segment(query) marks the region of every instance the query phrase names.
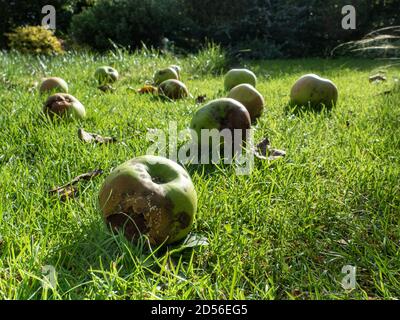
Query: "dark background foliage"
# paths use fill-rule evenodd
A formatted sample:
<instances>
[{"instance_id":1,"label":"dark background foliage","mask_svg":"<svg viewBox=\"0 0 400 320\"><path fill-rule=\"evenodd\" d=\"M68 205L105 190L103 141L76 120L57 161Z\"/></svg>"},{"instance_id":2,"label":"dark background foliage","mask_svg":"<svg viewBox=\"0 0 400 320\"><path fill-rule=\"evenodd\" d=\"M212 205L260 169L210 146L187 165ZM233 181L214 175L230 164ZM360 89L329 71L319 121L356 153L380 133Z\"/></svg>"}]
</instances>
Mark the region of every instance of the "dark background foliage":
<instances>
[{"instance_id":1,"label":"dark background foliage","mask_svg":"<svg viewBox=\"0 0 400 320\"><path fill-rule=\"evenodd\" d=\"M361 38L365 34L380 27L400 24L400 0L229 0L60 0L12 1L0 0L1 10L5 19L0 21L0 33L2 34L21 24L39 24L42 18L41 9L45 4L55 5L57 12L57 35L71 35L77 42L101 51L112 48L113 43L134 49L143 45L161 46L161 39L167 37L177 47L187 51L195 51L207 41L212 41L220 44L234 54L250 58L296 57L309 56L326 56L340 43ZM347 4L355 5L357 12L357 30L343 30L341 26L342 17L341 8ZM4 37L0 35L0 46L4 47L6 43Z\"/></svg>"}]
</instances>

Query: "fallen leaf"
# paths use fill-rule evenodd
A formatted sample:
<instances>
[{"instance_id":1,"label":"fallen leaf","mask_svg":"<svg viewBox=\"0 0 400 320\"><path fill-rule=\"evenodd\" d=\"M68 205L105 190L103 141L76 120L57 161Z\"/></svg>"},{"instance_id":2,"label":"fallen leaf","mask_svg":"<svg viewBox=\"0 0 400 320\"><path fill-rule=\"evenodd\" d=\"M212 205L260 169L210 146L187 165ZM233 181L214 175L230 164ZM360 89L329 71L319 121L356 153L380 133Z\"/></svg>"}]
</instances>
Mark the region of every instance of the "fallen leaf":
<instances>
[{"instance_id":1,"label":"fallen leaf","mask_svg":"<svg viewBox=\"0 0 400 320\"><path fill-rule=\"evenodd\" d=\"M78 135L81 140L87 143L95 142L101 144L117 142L117 139L113 137L104 137L100 135L93 133L86 132L83 128L79 128L78 131Z\"/></svg>"},{"instance_id":2,"label":"fallen leaf","mask_svg":"<svg viewBox=\"0 0 400 320\"><path fill-rule=\"evenodd\" d=\"M77 189L75 185L82 180L88 181L102 174L104 170L98 169L82 174L78 176L73 179L68 183L64 185L54 188L49 191L50 194L59 196L61 201L65 201L68 198L72 198L76 196L77 194Z\"/></svg>"},{"instance_id":3,"label":"fallen leaf","mask_svg":"<svg viewBox=\"0 0 400 320\"><path fill-rule=\"evenodd\" d=\"M270 154L268 158L268 160L276 160L276 159L284 157L286 154L286 152L284 150L276 149L271 148L270 150L269 148Z\"/></svg>"},{"instance_id":4,"label":"fallen leaf","mask_svg":"<svg viewBox=\"0 0 400 320\"><path fill-rule=\"evenodd\" d=\"M200 95L195 99L195 103L198 104L204 103L207 99L207 97L204 93L204 95Z\"/></svg>"},{"instance_id":5,"label":"fallen leaf","mask_svg":"<svg viewBox=\"0 0 400 320\"><path fill-rule=\"evenodd\" d=\"M256 156L257 156L261 158L265 158L266 160L266 155L268 150L270 146L270 142L268 138L265 138L264 140L257 144L256 149L256 153L255 151Z\"/></svg>"},{"instance_id":6,"label":"fallen leaf","mask_svg":"<svg viewBox=\"0 0 400 320\"><path fill-rule=\"evenodd\" d=\"M378 83L383 81L387 81L387 80L386 76L385 76L381 74L376 74L369 77L369 82L372 83Z\"/></svg>"},{"instance_id":7,"label":"fallen leaf","mask_svg":"<svg viewBox=\"0 0 400 320\"><path fill-rule=\"evenodd\" d=\"M264 160L270 160L270 161L278 159L284 157L287 153L283 150L273 148L270 146L270 142L268 138L266 138L259 143L258 143L254 151L254 155L258 158Z\"/></svg>"},{"instance_id":8,"label":"fallen leaf","mask_svg":"<svg viewBox=\"0 0 400 320\"><path fill-rule=\"evenodd\" d=\"M158 88L154 86L150 85L146 85L148 84L145 85L141 88L136 91L140 94L157 94L158 92Z\"/></svg>"},{"instance_id":9,"label":"fallen leaf","mask_svg":"<svg viewBox=\"0 0 400 320\"><path fill-rule=\"evenodd\" d=\"M196 234L189 234L185 240L184 241L182 245L183 246L187 248L195 247L200 246L208 246L209 244L208 239L204 236L203 236Z\"/></svg>"},{"instance_id":10,"label":"fallen leaf","mask_svg":"<svg viewBox=\"0 0 400 320\"><path fill-rule=\"evenodd\" d=\"M64 202L65 201L69 198L74 198L77 194L77 188L71 185L69 185L67 186L58 188L51 190L50 189L50 193L56 194L60 197L60 201Z\"/></svg>"}]
</instances>

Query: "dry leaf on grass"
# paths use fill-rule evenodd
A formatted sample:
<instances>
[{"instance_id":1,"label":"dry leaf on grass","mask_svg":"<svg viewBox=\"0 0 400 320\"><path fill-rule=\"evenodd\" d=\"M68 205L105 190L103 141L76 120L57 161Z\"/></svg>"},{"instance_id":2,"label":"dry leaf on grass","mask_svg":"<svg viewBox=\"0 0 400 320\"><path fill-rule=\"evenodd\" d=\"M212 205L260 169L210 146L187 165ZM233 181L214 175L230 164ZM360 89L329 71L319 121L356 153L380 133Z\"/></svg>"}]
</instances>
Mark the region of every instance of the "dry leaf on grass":
<instances>
[{"instance_id":1,"label":"dry leaf on grass","mask_svg":"<svg viewBox=\"0 0 400 320\"><path fill-rule=\"evenodd\" d=\"M101 144L117 142L117 139L113 137L104 137L100 135L93 133L86 132L83 128L79 128L81 129L78 129L78 135L81 140L87 143L95 142Z\"/></svg>"},{"instance_id":2,"label":"dry leaf on grass","mask_svg":"<svg viewBox=\"0 0 400 320\"><path fill-rule=\"evenodd\" d=\"M383 81L387 81L387 79L385 75L380 74L376 74L369 77L369 82L372 83L378 83Z\"/></svg>"},{"instance_id":3,"label":"dry leaf on grass","mask_svg":"<svg viewBox=\"0 0 400 320\"><path fill-rule=\"evenodd\" d=\"M146 85L148 84L145 85L141 88L136 91L140 94L157 94L158 92L158 88L154 86L150 85Z\"/></svg>"},{"instance_id":4,"label":"dry leaf on grass","mask_svg":"<svg viewBox=\"0 0 400 320\"><path fill-rule=\"evenodd\" d=\"M97 169L86 173L82 174L76 177L66 184L52 189L48 192L52 195L57 195L59 196L61 201L65 201L68 198L74 198L77 194L77 190L76 184L83 180L87 181L92 179L104 173L102 169Z\"/></svg>"},{"instance_id":5,"label":"dry leaf on grass","mask_svg":"<svg viewBox=\"0 0 400 320\"><path fill-rule=\"evenodd\" d=\"M254 155L258 158L264 160L275 160L283 157L287 154L284 150L275 149L270 146L270 142L268 138L266 138L258 144L257 145L254 151Z\"/></svg>"}]
</instances>

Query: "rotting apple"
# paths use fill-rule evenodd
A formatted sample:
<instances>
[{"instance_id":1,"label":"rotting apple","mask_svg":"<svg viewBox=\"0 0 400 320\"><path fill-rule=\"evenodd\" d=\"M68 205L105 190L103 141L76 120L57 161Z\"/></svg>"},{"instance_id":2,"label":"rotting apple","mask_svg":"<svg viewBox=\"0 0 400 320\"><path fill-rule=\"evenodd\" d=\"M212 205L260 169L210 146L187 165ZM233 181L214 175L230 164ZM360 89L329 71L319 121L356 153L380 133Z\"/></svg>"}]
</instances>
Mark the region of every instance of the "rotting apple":
<instances>
[{"instance_id":1,"label":"rotting apple","mask_svg":"<svg viewBox=\"0 0 400 320\"><path fill-rule=\"evenodd\" d=\"M58 93L49 97L45 103L43 108L43 112L51 117L57 116L62 117L82 119L86 118L86 112L85 108L78 99L73 96L69 94L62 93Z\"/></svg>"},{"instance_id":2,"label":"rotting apple","mask_svg":"<svg viewBox=\"0 0 400 320\"><path fill-rule=\"evenodd\" d=\"M338 91L336 86L331 80L323 78L315 74L308 74L299 78L293 86L291 90L290 97L290 104L293 106L309 106L313 108L320 108L324 106L329 109L336 105L338 98Z\"/></svg>"},{"instance_id":3,"label":"rotting apple","mask_svg":"<svg viewBox=\"0 0 400 320\"><path fill-rule=\"evenodd\" d=\"M51 92L56 93L68 93L68 85L66 81L61 78L57 77L48 77L50 78L45 78L43 79L39 88L39 91L41 94Z\"/></svg>"},{"instance_id":4,"label":"rotting apple","mask_svg":"<svg viewBox=\"0 0 400 320\"><path fill-rule=\"evenodd\" d=\"M251 71L247 69L231 69L231 70L227 72L224 78L224 86L226 91L229 91L234 87L240 84L246 83L251 85L256 88L257 79L255 74Z\"/></svg>"},{"instance_id":5,"label":"rotting apple","mask_svg":"<svg viewBox=\"0 0 400 320\"><path fill-rule=\"evenodd\" d=\"M170 79L163 82L159 85L158 92L173 100L184 98L188 96L189 94L188 90L185 84L178 80L172 79Z\"/></svg>"},{"instance_id":6,"label":"rotting apple","mask_svg":"<svg viewBox=\"0 0 400 320\"><path fill-rule=\"evenodd\" d=\"M241 84L236 86L229 91L228 97L238 101L244 105L248 111L250 115L252 121L256 121L256 118L260 117L263 111L265 102L263 97L252 85L246 84Z\"/></svg>"},{"instance_id":7,"label":"rotting apple","mask_svg":"<svg viewBox=\"0 0 400 320\"><path fill-rule=\"evenodd\" d=\"M172 79L179 80L179 76L177 72L174 68L170 67L164 69L156 71L153 77L153 82L157 85L158 85L167 80L168 80Z\"/></svg>"},{"instance_id":8,"label":"rotting apple","mask_svg":"<svg viewBox=\"0 0 400 320\"><path fill-rule=\"evenodd\" d=\"M209 102L196 111L192 118L190 128L197 134L197 142L199 146L205 145L207 143L210 147L210 140L206 141L202 141L202 130L209 130L216 129L220 132L223 130L228 129L231 134L232 142L232 146L242 145L242 142L247 140L248 136L248 131L251 126L251 120L250 115L246 108L239 102L230 98L220 98ZM234 140L235 136L234 130L240 130L241 139L240 143Z\"/></svg>"},{"instance_id":9,"label":"rotting apple","mask_svg":"<svg viewBox=\"0 0 400 320\"><path fill-rule=\"evenodd\" d=\"M105 221L114 230L122 230L126 238L131 241L137 241L140 235L146 235L152 245L169 244L181 240L190 232L197 207L197 195L190 177L184 168L175 162L164 157L145 155L128 161L115 168L106 179L99 193L99 202Z\"/></svg>"},{"instance_id":10,"label":"rotting apple","mask_svg":"<svg viewBox=\"0 0 400 320\"><path fill-rule=\"evenodd\" d=\"M117 70L109 66L103 66L96 69L94 76L100 85L105 85L116 82L119 78L119 74Z\"/></svg>"}]
</instances>

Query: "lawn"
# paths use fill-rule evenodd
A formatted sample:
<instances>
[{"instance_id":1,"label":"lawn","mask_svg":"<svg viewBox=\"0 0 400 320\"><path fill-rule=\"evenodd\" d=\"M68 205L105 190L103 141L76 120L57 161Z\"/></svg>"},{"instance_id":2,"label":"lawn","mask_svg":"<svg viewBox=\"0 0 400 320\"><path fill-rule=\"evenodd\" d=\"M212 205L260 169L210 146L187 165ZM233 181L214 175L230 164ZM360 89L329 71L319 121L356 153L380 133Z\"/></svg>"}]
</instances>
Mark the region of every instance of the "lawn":
<instances>
[{"instance_id":1,"label":"lawn","mask_svg":"<svg viewBox=\"0 0 400 320\"><path fill-rule=\"evenodd\" d=\"M193 165L187 167L198 194L198 210L191 235L207 239L208 244L185 249L178 244L171 247L150 249L143 243L131 244L120 234L112 234L103 222L98 204L98 192L105 178L114 167L131 158L145 154L151 143L146 137L147 130L158 128L167 130L169 121L176 121L179 129L188 127L193 112L198 108L193 99L171 102L135 93L156 69L173 63L181 65L183 79L194 97L205 94L208 100L223 96L223 75L204 72L215 67L206 55L179 59L172 56L157 56L148 51L132 55L119 51L112 54L99 55L71 53L56 58L40 58L0 52L0 299L396 299L400 298L400 94L382 95L390 83L370 84L367 78L385 62L380 61L345 59L329 60L317 59L244 62L240 65L252 69L258 76L258 89L266 99L266 111L255 126L255 141L270 138L272 146L286 151L286 157L272 162L256 159L251 175L237 175L231 166ZM294 114L286 107L291 86L300 75L311 72L333 79L339 90L339 104L330 112L303 112ZM69 83L71 93L86 106L88 117L85 121L52 122L43 118L41 112L44 98L38 94L35 84L45 75L61 76ZM79 195L64 202L48 192L52 188L66 183L80 174L99 168L105 171L103 175L79 184ZM104 93L97 89L93 74L96 68L104 64L116 67L122 75L115 92ZM116 137L120 142L106 145L86 144L78 139L77 130L81 127L90 132ZM342 268L347 265L356 266L357 287L351 291L342 289ZM53 266L57 276L57 285L52 288L43 285L43 269ZM388 74L389 79L400 71L393 67Z\"/></svg>"}]
</instances>

